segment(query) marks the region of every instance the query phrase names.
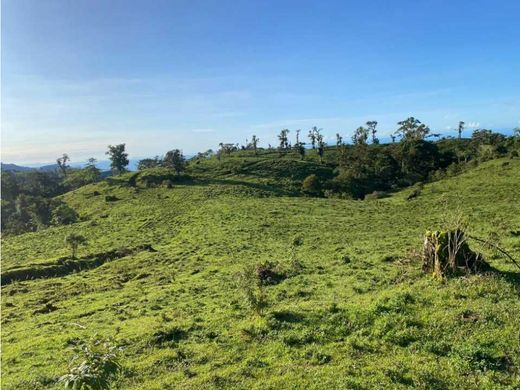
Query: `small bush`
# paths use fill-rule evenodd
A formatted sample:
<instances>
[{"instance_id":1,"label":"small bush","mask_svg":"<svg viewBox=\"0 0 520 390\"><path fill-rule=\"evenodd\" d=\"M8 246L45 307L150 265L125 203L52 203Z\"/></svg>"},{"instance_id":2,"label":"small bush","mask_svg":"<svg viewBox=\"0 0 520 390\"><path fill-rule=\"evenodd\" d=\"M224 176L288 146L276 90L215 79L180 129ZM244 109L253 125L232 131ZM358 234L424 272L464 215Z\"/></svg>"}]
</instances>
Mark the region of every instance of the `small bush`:
<instances>
[{"instance_id":1,"label":"small bush","mask_svg":"<svg viewBox=\"0 0 520 390\"><path fill-rule=\"evenodd\" d=\"M409 200L413 199L417 197L421 194L422 190L421 188L416 188L411 191L411 192L407 197L406 199Z\"/></svg>"},{"instance_id":2,"label":"small bush","mask_svg":"<svg viewBox=\"0 0 520 390\"><path fill-rule=\"evenodd\" d=\"M313 174L311 174L305 178L302 184L302 192L309 195L319 195L321 191L321 184L317 175Z\"/></svg>"},{"instance_id":3,"label":"small bush","mask_svg":"<svg viewBox=\"0 0 520 390\"><path fill-rule=\"evenodd\" d=\"M77 221L78 216L74 209L65 204L61 204L52 211L51 223L55 225L62 225L71 224Z\"/></svg>"},{"instance_id":4,"label":"small bush","mask_svg":"<svg viewBox=\"0 0 520 390\"><path fill-rule=\"evenodd\" d=\"M71 249L71 256L74 260L76 258L77 250L80 245L85 245L87 244L87 240L84 236L77 234L73 233L69 233L64 239L65 243L69 245Z\"/></svg>"},{"instance_id":5,"label":"small bush","mask_svg":"<svg viewBox=\"0 0 520 390\"><path fill-rule=\"evenodd\" d=\"M111 388L111 382L115 380L123 369L119 362L118 356L120 352L120 348L114 345L111 340L107 340L95 338L88 342L82 342L74 347L75 354L70 363L69 373L60 377L59 382L63 383L66 389L104 390Z\"/></svg>"},{"instance_id":6,"label":"small bush","mask_svg":"<svg viewBox=\"0 0 520 390\"><path fill-rule=\"evenodd\" d=\"M241 290L247 305L258 315L262 315L268 304L267 295L265 289L265 285L268 283L263 282L261 278L265 276L267 281L267 279L271 273L266 266L258 266L250 265L243 268L237 275L237 285Z\"/></svg>"}]
</instances>

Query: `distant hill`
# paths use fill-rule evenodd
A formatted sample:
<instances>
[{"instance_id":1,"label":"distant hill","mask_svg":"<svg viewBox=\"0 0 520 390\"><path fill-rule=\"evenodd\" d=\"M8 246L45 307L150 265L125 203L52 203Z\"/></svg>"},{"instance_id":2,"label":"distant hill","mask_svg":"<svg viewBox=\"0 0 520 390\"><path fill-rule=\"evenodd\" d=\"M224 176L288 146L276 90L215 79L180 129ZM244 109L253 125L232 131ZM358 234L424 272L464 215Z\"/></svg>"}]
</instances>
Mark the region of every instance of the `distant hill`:
<instances>
[{"instance_id":1,"label":"distant hill","mask_svg":"<svg viewBox=\"0 0 520 390\"><path fill-rule=\"evenodd\" d=\"M50 165L46 165L36 168L39 170L49 172L53 172L57 170L58 169L58 165L56 164L48 164Z\"/></svg>"},{"instance_id":2,"label":"distant hill","mask_svg":"<svg viewBox=\"0 0 520 390\"><path fill-rule=\"evenodd\" d=\"M22 172L27 171L38 170L42 171L51 172L56 171L57 167L58 167L57 164L53 164L45 165L38 167L30 167L7 163L1 163L1 170L4 171Z\"/></svg>"},{"instance_id":3,"label":"distant hill","mask_svg":"<svg viewBox=\"0 0 520 390\"><path fill-rule=\"evenodd\" d=\"M4 164L6 163L1 163L1 170L4 171L26 171L33 170L34 168L16 165L17 164L8 164L10 163Z\"/></svg>"}]
</instances>

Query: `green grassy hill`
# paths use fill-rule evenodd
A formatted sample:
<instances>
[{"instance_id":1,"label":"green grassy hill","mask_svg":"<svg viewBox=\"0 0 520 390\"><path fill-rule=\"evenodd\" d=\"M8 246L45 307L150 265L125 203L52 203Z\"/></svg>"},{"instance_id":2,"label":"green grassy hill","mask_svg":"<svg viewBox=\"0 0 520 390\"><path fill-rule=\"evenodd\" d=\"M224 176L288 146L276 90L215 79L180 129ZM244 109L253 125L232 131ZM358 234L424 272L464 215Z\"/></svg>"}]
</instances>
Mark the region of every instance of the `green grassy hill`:
<instances>
[{"instance_id":1,"label":"green grassy hill","mask_svg":"<svg viewBox=\"0 0 520 390\"><path fill-rule=\"evenodd\" d=\"M513 256L520 259L520 160L499 159L485 163L458 176L425 185L420 196L406 201L410 188L383 199L359 201L296 196L302 179L310 173L332 174L332 170L316 162L237 158L202 162L189 168L193 179L167 186L145 188L143 178L164 175L157 170L137 177L133 174L87 186L62 196L79 214L82 222L6 238L2 243L2 274L23 275L56 266L57 276L30 280L14 280L2 287L2 389L35 389L62 388L55 380L67 372L71 344L95 334L113 337L123 348L121 360L125 370L118 384L123 389L279 388L340 389L408 388L439 389L520 388L520 272L492 249L469 244L483 253L494 269L488 273L439 281L422 272L418 253L425 229L441 229L447 212L460 209L469 221L469 233L482 238L494 237ZM280 275L277 283L266 287L267 306L262 315L256 315L248 306L236 278L245 265L271 262ZM89 243L78 252L85 264L115 249L125 249L104 263L81 271L65 268L69 251L63 237L72 231L84 235ZM293 247L295 237L303 244Z\"/></svg>"}]
</instances>

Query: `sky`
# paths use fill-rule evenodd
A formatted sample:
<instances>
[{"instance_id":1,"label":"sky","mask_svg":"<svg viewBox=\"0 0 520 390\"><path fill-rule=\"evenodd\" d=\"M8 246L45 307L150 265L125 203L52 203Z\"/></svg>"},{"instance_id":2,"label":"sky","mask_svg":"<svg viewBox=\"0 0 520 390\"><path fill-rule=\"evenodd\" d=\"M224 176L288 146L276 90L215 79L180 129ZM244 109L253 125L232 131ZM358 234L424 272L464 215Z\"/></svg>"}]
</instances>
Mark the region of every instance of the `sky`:
<instances>
[{"instance_id":1,"label":"sky","mask_svg":"<svg viewBox=\"0 0 520 390\"><path fill-rule=\"evenodd\" d=\"M307 130L313 126L321 127L331 143L337 131L348 140L355 129L369 120L378 120L380 137L384 138L396 130L396 122L413 115L430 126L435 133L450 134L461 119L467 123L467 135L476 127L506 131L520 125L520 0L370 0L306 1L262 0L204 1L190 0L2 0L1 30L2 80L1 96L2 162L25 164L51 162L66 152L75 163L92 156L102 160L108 144L125 143L131 158L151 157L179 147L186 155L217 147L220 142L245 143L254 133L260 140L260 147L276 143L276 136L282 128Z\"/></svg>"}]
</instances>

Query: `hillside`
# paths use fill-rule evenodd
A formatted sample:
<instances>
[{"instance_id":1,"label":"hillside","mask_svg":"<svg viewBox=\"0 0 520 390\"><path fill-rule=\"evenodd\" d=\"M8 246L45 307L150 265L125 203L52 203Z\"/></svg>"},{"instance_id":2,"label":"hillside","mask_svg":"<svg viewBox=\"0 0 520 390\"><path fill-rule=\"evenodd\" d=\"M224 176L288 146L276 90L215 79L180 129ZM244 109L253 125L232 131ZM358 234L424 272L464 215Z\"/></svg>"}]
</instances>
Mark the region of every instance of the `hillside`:
<instances>
[{"instance_id":1,"label":"hillside","mask_svg":"<svg viewBox=\"0 0 520 390\"><path fill-rule=\"evenodd\" d=\"M25 275L53 266L59 276L13 281L2 286L2 389L50 389L63 387L55 381L66 372L73 344L95 334L112 337L123 348L121 361L125 370L119 384L123 389L278 388L404 388L443 389L520 388L520 271L495 251L471 241L470 246L482 252L493 268L488 273L439 281L422 272L418 255L425 229L441 229L447 212L459 210L468 218L470 234L481 238L492 237L517 260L520 256L520 159L490 160L460 175L427 184L418 197L409 201L410 187L386 198L361 201L300 196L301 181L309 174L332 175L332 168L313 162L241 158L204 161L189 168L191 179L164 186L146 186L146 181L163 183L162 170L151 170L138 176L133 173L85 186L61 197L80 214L81 222L5 238L2 243L2 274ZM247 265L271 262L277 274L275 282L265 288L268 303L262 315L254 314L245 301L236 275ZM70 251L63 239L71 231L85 236L89 243L78 251L87 269L81 271L63 266ZM107 261L92 262L118 249Z\"/></svg>"}]
</instances>

